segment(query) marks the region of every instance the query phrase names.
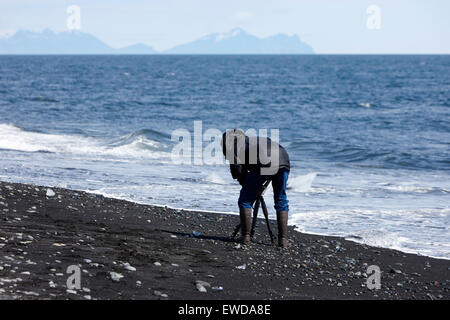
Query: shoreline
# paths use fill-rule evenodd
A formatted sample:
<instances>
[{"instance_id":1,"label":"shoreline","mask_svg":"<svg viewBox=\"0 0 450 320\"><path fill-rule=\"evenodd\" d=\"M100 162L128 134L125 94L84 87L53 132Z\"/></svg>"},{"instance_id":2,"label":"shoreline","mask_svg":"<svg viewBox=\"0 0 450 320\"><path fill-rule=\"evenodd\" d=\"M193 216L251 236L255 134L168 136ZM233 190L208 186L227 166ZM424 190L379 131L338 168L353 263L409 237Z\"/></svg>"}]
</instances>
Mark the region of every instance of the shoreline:
<instances>
[{"instance_id":1,"label":"shoreline","mask_svg":"<svg viewBox=\"0 0 450 320\"><path fill-rule=\"evenodd\" d=\"M243 247L228 238L239 221L238 214L179 209L148 205L112 198L89 192L0 181L0 299L246 299L450 299L450 261L379 247L373 247L340 237L302 233L289 226L290 250L283 250L270 244L264 221L259 219L255 235L255 243ZM367 268L371 265L378 265L381 270L381 290L367 289ZM81 289L67 290L67 268L71 265L79 266L81 273ZM272 231L276 234L276 221L270 220ZM50 188L55 194L45 195ZM199 289L199 282L205 291Z\"/></svg>"},{"instance_id":2,"label":"shoreline","mask_svg":"<svg viewBox=\"0 0 450 320\"><path fill-rule=\"evenodd\" d=\"M218 214L223 214L227 215L238 216L238 212L215 211L211 210L191 209L187 208L173 207L169 205L163 205L147 203L136 201L129 199L118 197L105 193L98 193L88 190L81 190L68 189L77 192L84 192L90 194L102 196L108 198L115 199L146 206L162 208L166 208L174 210L179 210L193 212L209 213ZM319 233L308 231L302 231L295 229L296 232L302 233L306 235L320 236L327 237L338 237L358 244L365 245L377 248L381 248L400 251L404 253L417 255L419 256L450 261L450 258L443 257L423 254L415 251L402 248L392 247L386 247L373 245L362 242L360 242L355 239L339 235L332 235L323 233ZM60 188L62 187L42 186L40 187L53 188ZM288 225L291 226L296 227L296 225ZM257 216L261 217L261 213ZM9 183L15 183L14 181Z\"/></svg>"},{"instance_id":3,"label":"shoreline","mask_svg":"<svg viewBox=\"0 0 450 320\"><path fill-rule=\"evenodd\" d=\"M146 206L161 208L167 208L173 210L192 212L219 214L234 216L240 215L236 212L231 212L207 210L194 209L173 207L168 205L149 204L128 199L115 197L110 195L99 193L92 192L88 190L72 190L74 191L85 192L91 194L102 196L106 198L110 198ZM450 261L450 258L441 257L429 255L422 254L418 252L410 251L400 248L378 246L367 244L348 237L337 235L332 235L323 233L319 233L307 231L301 231L294 229L296 233L297 232L307 235L315 236L332 237L338 237L357 244L365 245L376 248L380 248L399 251L404 253L411 254L424 257L443 260ZM296 225L291 225L288 221L289 227L296 227ZM259 213L258 217L261 217L261 213ZM49 188L54 188L52 187L46 187Z\"/></svg>"}]
</instances>

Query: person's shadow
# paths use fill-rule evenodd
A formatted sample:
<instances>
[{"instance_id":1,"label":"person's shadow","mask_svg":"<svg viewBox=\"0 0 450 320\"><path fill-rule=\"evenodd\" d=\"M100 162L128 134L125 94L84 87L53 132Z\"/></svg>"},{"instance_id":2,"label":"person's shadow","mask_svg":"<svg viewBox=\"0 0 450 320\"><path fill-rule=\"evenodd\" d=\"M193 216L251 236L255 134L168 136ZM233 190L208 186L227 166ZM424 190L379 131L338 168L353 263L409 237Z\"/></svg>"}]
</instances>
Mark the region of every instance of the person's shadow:
<instances>
[{"instance_id":1,"label":"person's shadow","mask_svg":"<svg viewBox=\"0 0 450 320\"><path fill-rule=\"evenodd\" d=\"M237 242L236 240L231 238L232 237L214 236L210 236L201 234L197 235L191 234L193 233L188 233L172 231L159 229L159 231L179 236L190 238L194 238L208 240L213 240L227 242Z\"/></svg>"},{"instance_id":2,"label":"person's shadow","mask_svg":"<svg viewBox=\"0 0 450 320\"><path fill-rule=\"evenodd\" d=\"M230 236L226 237L222 236L210 236L201 234L199 235L195 235L191 233L172 231L160 229L158 229L159 231L171 234L182 237L190 238L194 238L206 240L211 240L220 241L228 243L238 243L240 242L236 239L235 239ZM256 241L252 240L253 244L257 244L269 246L273 246L271 242L267 243L262 241Z\"/></svg>"}]
</instances>

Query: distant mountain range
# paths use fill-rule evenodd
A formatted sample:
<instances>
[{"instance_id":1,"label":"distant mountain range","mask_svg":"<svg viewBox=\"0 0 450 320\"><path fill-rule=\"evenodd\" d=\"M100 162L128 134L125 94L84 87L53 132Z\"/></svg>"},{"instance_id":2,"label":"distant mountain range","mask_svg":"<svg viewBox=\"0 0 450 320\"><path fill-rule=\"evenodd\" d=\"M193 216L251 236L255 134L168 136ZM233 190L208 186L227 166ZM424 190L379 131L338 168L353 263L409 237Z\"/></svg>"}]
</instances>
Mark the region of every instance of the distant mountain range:
<instances>
[{"instance_id":1,"label":"distant mountain range","mask_svg":"<svg viewBox=\"0 0 450 320\"><path fill-rule=\"evenodd\" d=\"M60 33L56 33L46 28L43 32L39 33L28 31L20 30L10 37L6 39L0 39L0 54L133 54L151 54L157 52L152 48L143 44L139 44L119 49L115 49L109 46L94 36L89 34L76 31L69 31Z\"/></svg>"},{"instance_id":2,"label":"distant mountain range","mask_svg":"<svg viewBox=\"0 0 450 320\"><path fill-rule=\"evenodd\" d=\"M203 37L198 40L192 42L177 46L166 51L166 53L179 54L313 54L314 52L311 46L301 41L297 35L291 36L280 34L265 38L259 38L246 32L240 28L236 28L227 33L219 34L211 34Z\"/></svg>"},{"instance_id":3,"label":"distant mountain range","mask_svg":"<svg viewBox=\"0 0 450 320\"><path fill-rule=\"evenodd\" d=\"M114 49L92 35L76 31L69 31L57 33L47 29L39 33L28 31L20 30L10 37L5 39L0 39L0 54L314 54L312 47L306 43L302 42L297 35L289 36L284 34L280 34L265 38L259 38L239 28L236 28L227 33L216 33L205 36L195 41L180 45L164 51L157 51L150 46L143 44L137 44L118 49Z\"/></svg>"}]
</instances>

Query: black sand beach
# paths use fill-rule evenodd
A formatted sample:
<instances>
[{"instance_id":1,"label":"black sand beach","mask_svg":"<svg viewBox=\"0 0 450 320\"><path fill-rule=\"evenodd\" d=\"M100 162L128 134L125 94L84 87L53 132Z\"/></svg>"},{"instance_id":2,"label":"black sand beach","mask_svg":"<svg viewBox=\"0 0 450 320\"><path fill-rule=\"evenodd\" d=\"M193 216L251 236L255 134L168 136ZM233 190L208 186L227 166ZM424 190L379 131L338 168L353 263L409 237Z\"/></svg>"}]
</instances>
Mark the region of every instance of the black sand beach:
<instances>
[{"instance_id":1,"label":"black sand beach","mask_svg":"<svg viewBox=\"0 0 450 320\"><path fill-rule=\"evenodd\" d=\"M289 236L292 247L287 251L271 245L263 221L259 221L254 244L244 247L228 239L238 221L238 216L214 213L194 212L142 205L81 192L55 188L47 195L47 187L0 182L0 299L255 299L450 299L450 261L403 253L398 251L362 245L339 238L302 234L290 228ZM369 290L366 286L366 273L368 265L378 265L381 270L381 290ZM81 270L81 289L67 290L67 268L71 265L79 266ZM272 230L277 231L273 220Z\"/></svg>"}]
</instances>

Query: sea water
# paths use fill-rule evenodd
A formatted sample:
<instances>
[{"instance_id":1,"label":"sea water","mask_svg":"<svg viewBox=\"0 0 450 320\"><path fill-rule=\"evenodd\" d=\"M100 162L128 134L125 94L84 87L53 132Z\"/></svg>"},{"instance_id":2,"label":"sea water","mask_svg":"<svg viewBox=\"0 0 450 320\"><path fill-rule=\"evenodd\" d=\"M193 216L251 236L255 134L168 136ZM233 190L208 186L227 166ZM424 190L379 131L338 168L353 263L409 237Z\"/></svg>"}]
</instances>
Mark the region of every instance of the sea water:
<instances>
[{"instance_id":1,"label":"sea water","mask_svg":"<svg viewBox=\"0 0 450 320\"><path fill-rule=\"evenodd\" d=\"M174 164L170 154L176 142L170 139L175 129L184 129L193 133L193 121L202 121L203 130L237 128L280 129L280 142L289 152L292 167L289 180L290 220L302 232L343 236L354 241L437 257L450 259L450 56L159 56L151 56L0 56L0 180L72 188L148 204L166 205L177 208L237 213L238 183L231 178L227 164L212 165ZM271 216L275 217L270 189L266 196Z\"/></svg>"}]
</instances>

